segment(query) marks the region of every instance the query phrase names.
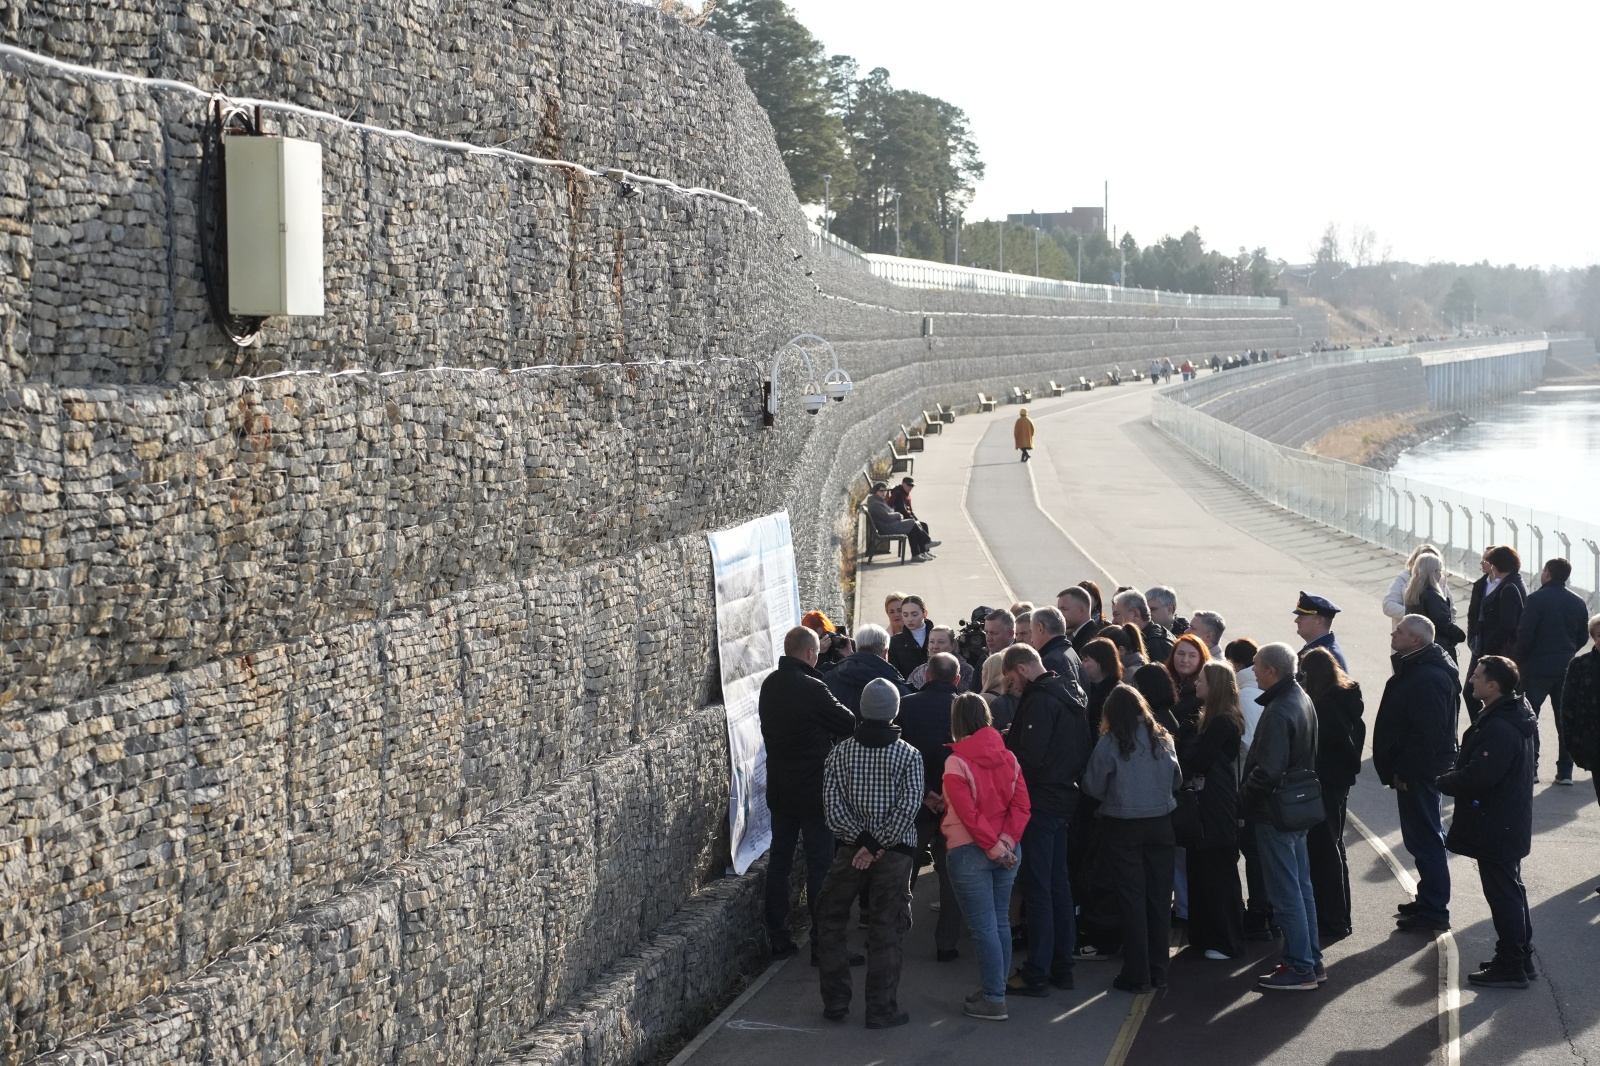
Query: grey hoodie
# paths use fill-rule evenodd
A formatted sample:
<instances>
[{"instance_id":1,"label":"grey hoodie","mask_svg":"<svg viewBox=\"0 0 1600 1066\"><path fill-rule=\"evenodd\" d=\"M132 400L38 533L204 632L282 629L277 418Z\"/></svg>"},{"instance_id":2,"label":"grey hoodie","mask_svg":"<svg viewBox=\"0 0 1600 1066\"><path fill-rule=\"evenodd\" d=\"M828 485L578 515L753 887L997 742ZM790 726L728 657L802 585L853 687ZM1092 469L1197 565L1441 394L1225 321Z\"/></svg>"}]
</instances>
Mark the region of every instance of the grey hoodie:
<instances>
[{"instance_id":1,"label":"grey hoodie","mask_svg":"<svg viewBox=\"0 0 1600 1066\"><path fill-rule=\"evenodd\" d=\"M1108 733L1100 737L1090 757L1082 782L1081 790L1102 802L1098 813L1103 817L1133 819L1160 817L1171 812L1177 806L1173 795L1183 782L1176 753L1169 737L1160 750L1152 755L1151 736L1147 728L1137 731L1135 750L1128 758L1122 758L1116 737Z\"/></svg>"}]
</instances>

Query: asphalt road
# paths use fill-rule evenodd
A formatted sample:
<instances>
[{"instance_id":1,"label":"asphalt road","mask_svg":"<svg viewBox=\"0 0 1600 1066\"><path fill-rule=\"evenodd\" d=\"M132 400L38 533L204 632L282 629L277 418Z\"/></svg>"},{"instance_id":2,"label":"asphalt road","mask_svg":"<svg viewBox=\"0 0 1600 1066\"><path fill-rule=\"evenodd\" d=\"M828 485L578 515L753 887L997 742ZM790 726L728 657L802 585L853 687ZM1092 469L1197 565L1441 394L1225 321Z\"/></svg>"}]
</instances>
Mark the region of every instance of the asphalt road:
<instances>
[{"instance_id":1,"label":"asphalt road","mask_svg":"<svg viewBox=\"0 0 1600 1066\"><path fill-rule=\"evenodd\" d=\"M1038 428L1034 462L1020 464L1010 438L1016 407L959 420L919 458L917 511L945 541L933 563L874 565L861 569L862 620L876 620L886 591L923 592L935 618L950 622L998 593L1050 604L1059 588L1091 576L1108 592L1119 584L1176 587L1182 611L1217 609L1228 621L1228 634L1298 644L1289 612L1300 590L1322 594L1344 608L1336 627L1366 699L1369 724L1388 674L1388 622L1377 606L1401 559L1267 505L1160 434L1148 422L1150 386L1132 385L1028 405ZM1446 1063L1448 1027L1441 1025L1440 947L1427 938L1391 932L1393 906L1408 897L1394 874L1353 827L1348 834L1356 932L1326 949L1331 982L1316 993L1262 995L1251 984L1270 956L1217 964L1179 950L1168 990L1153 996L1125 1055L1127 1063ZM1013 997L1011 1020L1003 1025L970 1021L957 1012L960 998L974 983L969 949L957 963L934 964L926 895L918 901L902 1000L914 1020L893 1035L860 1029L859 1010L848 1026L823 1022L814 974L803 958L789 962L691 1057L690 1062L944 1063L971 1057L1116 1064L1131 999L1108 989L1115 963L1079 965L1079 990L1036 1002ZM1597 948L1600 813L1587 773L1570 789L1548 785L1555 736L1545 722L1546 781L1535 796L1535 851L1525 865L1542 977L1527 991L1472 990L1463 975L1492 952L1493 934L1470 861L1453 859L1455 942L1459 958L1459 1060L1472 1066L1506 1063L1600 1063L1600 963ZM1366 766L1349 805L1409 870L1390 794Z\"/></svg>"}]
</instances>

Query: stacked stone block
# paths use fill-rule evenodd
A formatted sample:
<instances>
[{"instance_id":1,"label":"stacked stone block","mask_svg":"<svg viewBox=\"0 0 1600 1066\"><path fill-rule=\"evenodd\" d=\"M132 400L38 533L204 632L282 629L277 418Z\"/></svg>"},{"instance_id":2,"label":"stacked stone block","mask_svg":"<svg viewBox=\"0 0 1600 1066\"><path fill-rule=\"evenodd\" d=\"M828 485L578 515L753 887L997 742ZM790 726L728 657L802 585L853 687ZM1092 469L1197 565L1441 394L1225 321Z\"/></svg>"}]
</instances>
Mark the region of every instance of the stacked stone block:
<instances>
[{"instance_id":1,"label":"stacked stone block","mask_svg":"<svg viewBox=\"0 0 1600 1066\"><path fill-rule=\"evenodd\" d=\"M28 59L0 59L0 1016L0 1062L633 1062L697 1021L759 948L760 876L723 880L728 775L706 533L787 507L805 603L845 616L836 577L844 485L922 407L1150 358L1289 346L1289 317L914 291L802 254L804 223L760 110L722 44L650 9L602 0L510 7L235 4L227 12L142 0L85 17L80 3L0 0L0 39L79 63L309 106L361 121L703 185L749 199L759 210L522 161L460 152L268 107L266 128L323 146L326 316L268 321L261 345L237 349L210 323L196 216L204 97L181 89L67 76ZM808 419L794 404L799 368L784 364L778 426L761 430L761 385L782 340L804 330L833 338L858 387L850 402Z\"/></svg>"}]
</instances>

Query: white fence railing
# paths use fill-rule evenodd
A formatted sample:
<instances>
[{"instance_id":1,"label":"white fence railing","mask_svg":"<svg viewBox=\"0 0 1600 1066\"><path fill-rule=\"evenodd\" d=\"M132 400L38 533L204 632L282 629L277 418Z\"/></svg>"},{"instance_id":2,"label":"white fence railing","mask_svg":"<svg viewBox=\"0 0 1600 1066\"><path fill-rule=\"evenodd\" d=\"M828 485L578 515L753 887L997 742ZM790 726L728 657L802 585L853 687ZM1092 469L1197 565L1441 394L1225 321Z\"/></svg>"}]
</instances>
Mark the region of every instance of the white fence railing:
<instances>
[{"instance_id":1,"label":"white fence railing","mask_svg":"<svg viewBox=\"0 0 1600 1066\"><path fill-rule=\"evenodd\" d=\"M1437 545L1451 570L1476 577L1481 552L1490 544L1507 544L1520 552L1532 589L1544 559L1562 555L1574 564L1573 589L1587 595L1592 608L1600 604L1600 524L1578 520L1315 455L1267 441L1194 409L1176 398L1173 391L1153 397L1153 422L1158 428L1271 502L1332 527L1405 555L1423 540Z\"/></svg>"},{"instance_id":2,"label":"white fence railing","mask_svg":"<svg viewBox=\"0 0 1600 1066\"><path fill-rule=\"evenodd\" d=\"M1252 310L1276 310L1282 306L1277 298L1178 293L1082 283L866 253L874 275L903 286L1000 295L1047 297L1089 302L1139 304L1184 308Z\"/></svg>"},{"instance_id":3,"label":"white fence railing","mask_svg":"<svg viewBox=\"0 0 1600 1066\"><path fill-rule=\"evenodd\" d=\"M866 252L813 224L808 234L813 253L857 263L878 277L900 286L999 295L1046 297L1100 303L1153 305L1181 308L1258 311L1279 309L1282 303L1277 298L1177 293L1073 282Z\"/></svg>"}]
</instances>

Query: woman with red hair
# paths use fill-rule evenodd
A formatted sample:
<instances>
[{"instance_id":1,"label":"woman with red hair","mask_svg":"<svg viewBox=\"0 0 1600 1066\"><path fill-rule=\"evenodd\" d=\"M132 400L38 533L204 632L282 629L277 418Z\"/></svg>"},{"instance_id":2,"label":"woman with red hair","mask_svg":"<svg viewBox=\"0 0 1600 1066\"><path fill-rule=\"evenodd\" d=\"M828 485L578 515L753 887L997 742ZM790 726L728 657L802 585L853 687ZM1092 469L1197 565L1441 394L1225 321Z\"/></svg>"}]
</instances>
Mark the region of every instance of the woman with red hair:
<instances>
[{"instance_id":1,"label":"woman with red hair","mask_svg":"<svg viewBox=\"0 0 1600 1066\"><path fill-rule=\"evenodd\" d=\"M816 669L820 672L826 673L854 650L852 641L846 636L839 633L835 624L824 612L813 610L802 616L801 625L815 632L819 639L819 655Z\"/></svg>"},{"instance_id":2,"label":"woman with red hair","mask_svg":"<svg viewBox=\"0 0 1600 1066\"><path fill-rule=\"evenodd\" d=\"M1166 662L1177 692L1177 701L1173 710L1181 729L1191 727L1198 721L1204 700L1196 693L1196 685L1203 667L1210 658L1210 653L1204 642L1192 634L1186 633L1176 638Z\"/></svg>"}]
</instances>

